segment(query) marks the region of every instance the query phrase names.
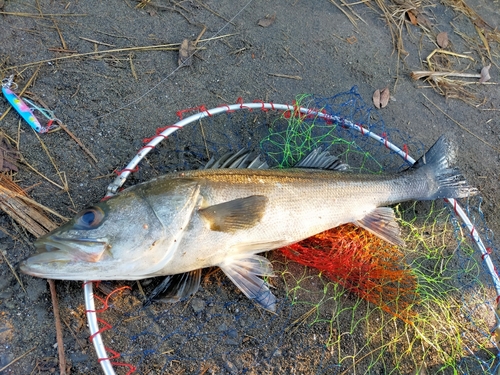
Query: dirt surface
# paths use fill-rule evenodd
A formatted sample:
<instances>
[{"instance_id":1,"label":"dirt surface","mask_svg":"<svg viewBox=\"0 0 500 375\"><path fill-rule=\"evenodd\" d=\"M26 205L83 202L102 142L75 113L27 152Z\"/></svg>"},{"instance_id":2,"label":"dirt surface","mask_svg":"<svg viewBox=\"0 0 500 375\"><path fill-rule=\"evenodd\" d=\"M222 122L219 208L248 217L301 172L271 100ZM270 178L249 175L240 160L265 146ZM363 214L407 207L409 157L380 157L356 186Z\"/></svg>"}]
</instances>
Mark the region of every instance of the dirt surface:
<instances>
[{"instance_id":1,"label":"dirt surface","mask_svg":"<svg viewBox=\"0 0 500 375\"><path fill-rule=\"evenodd\" d=\"M484 199L482 207L487 223L494 233L500 233L500 222L497 215L500 198L498 176L500 133L499 128L500 95L497 85L473 86L477 93L485 97L485 104L476 107L454 98L446 99L422 82L410 79L410 71L427 69L422 60L437 47L420 28L407 20L403 30L406 54L400 62L388 26L378 10L362 4L352 7L358 16L355 27L341 10L329 1L180 1L144 1L144 8L129 0L89 1L24 1L6 0L0 15L0 76L16 75L15 81L22 89L36 71L36 75L27 90L43 101L97 159L97 164L63 130L41 136L59 170L65 174L69 189L68 194L22 165L14 179L37 201L67 217L104 196L114 170L123 168L142 145L142 140L155 134L156 129L175 122L177 111L202 105L210 108L242 98L249 102L256 100L291 103L298 94L308 93L326 97L356 87L369 106L374 90L390 87L392 99L380 112L386 124L429 146L442 134L448 135L458 146L457 164L472 185L479 188ZM188 365L175 360L166 369L138 357L142 364L141 373L280 373L336 373L338 368L322 366L321 332L314 327L279 338L280 350L262 341L254 351L250 337L274 337L304 311L291 313L284 304L273 319L260 326L261 313L256 310L220 275L204 286L195 304L187 305L192 318L185 320L177 309L169 306L162 316L178 326L194 325L202 312L207 325L226 334L224 345L246 347L237 361L227 358L223 350L212 355L197 355L203 347L210 347L214 339L209 336L199 345L187 345L175 337L158 350L171 350L173 345L183 345ZM34 252L33 237L15 225L7 214L0 213L0 249L6 253L0 261L0 368L32 349L2 374L58 373L56 339L51 300L46 281L20 274L24 292L5 260L14 266ZM56 282L64 320L65 352L74 374L99 373L100 369L86 330L81 285L75 282ZM490 62L481 58L486 53L484 47L474 50L452 29L452 24L465 35L480 40L470 19L440 3L424 8L433 35L446 30L455 53L468 53L474 60L461 65L467 72L477 73ZM34 132L11 110L0 123L0 130L19 142L18 147L26 161L56 184L61 181ZM178 51L127 50L77 57L72 55L114 49L180 43L185 39L195 40L206 26L191 66L178 68ZM468 2L493 28L500 27L500 1L477 0ZM491 82L498 82L498 44L490 43L493 61ZM233 323L249 329L246 338L232 336L229 328ZM350 373L390 373L387 367L354 370ZM303 358L298 347L320 348ZM276 295L284 297L287 285L278 281ZM10 107L5 100L0 100L0 113ZM250 354L256 358L274 358L274 362L247 358ZM456 64L459 59L450 55L451 64ZM248 316L240 317L239 310L248 312ZM410 373L412 368L393 370ZM352 346L359 344L353 336Z\"/></svg>"}]
</instances>

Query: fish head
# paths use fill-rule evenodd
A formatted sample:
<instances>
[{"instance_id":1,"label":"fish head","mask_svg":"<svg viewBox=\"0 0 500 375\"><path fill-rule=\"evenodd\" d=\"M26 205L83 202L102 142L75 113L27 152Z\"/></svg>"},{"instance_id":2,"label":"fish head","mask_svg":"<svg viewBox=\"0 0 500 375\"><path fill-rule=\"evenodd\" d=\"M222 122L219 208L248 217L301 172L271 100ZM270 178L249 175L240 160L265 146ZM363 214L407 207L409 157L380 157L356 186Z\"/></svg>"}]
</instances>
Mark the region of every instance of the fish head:
<instances>
[{"instance_id":1,"label":"fish head","mask_svg":"<svg viewBox=\"0 0 500 375\"><path fill-rule=\"evenodd\" d=\"M165 229L147 200L132 194L117 196L82 210L71 220L57 229L39 238L35 243L37 253L22 262L20 268L24 273L34 276L53 279L82 280L137 279L149 272L147 260L158 263L165 253L161 247Z\"/></svg>"}]
</instances>

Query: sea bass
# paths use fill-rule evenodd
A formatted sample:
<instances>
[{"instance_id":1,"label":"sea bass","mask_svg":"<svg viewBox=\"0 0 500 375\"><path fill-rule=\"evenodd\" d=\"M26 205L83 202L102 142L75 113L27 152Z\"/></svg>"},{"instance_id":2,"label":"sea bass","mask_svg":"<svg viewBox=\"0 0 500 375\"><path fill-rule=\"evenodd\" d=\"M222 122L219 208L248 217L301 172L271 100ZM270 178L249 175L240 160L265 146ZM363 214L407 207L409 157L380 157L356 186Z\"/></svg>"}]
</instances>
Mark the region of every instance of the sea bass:
<instances>
[{"instance_id":1,"label":"sea bass","mask_svg":"<svg viewBox=\"0 0 500 375\"><path fill-rule=\"evenodd\" d=\"M296 167L288 169L264 169L257 158L248 168L240 168L247 156L234 163L238 168L205 169L173 173L127 188L115 196L83 210L66 224L35 241L38 253L21 263L21 270L30 275L53 279L78 280L133 280L170 275L154 293L166 295L165 300L177 300L193 294L199 287L202 268L219 266L246 296L268 310L275 311L276 299L261 276L273 276L272 264L266 258L256 254L286 246L345 223L354 223L396 245L403 245L394 211L386 205L413 200L434 200L440 198L463 198L477 193L457 170L449 166L454 153L449 141L442 136L413 167L396 174L360 174L339 170L343 166L326 152L314 152Z\"/></svg>"}]
</instances>

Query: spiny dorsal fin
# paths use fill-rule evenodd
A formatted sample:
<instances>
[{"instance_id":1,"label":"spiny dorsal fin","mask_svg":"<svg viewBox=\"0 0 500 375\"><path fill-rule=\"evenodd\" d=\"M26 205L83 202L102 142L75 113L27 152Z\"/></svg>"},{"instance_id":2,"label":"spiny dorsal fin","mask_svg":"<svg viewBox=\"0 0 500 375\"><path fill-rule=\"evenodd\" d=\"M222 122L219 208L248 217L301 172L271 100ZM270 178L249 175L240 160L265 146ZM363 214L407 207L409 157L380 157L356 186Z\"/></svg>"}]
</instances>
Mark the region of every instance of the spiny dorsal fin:
<instances>
[{"instance_id":1,"label":"spiny dorsal fin","mask_svg":"<svg viewBox=\"0 0 500 375\"><path fill-rule=\"evenodd\" d=\"M230 152L224 154L221 158L217 160L213 157L212 157L203 169L222 169L226 168L237 169L242 169L246 168L253 169L268 169L268 165L267 162L263 161L259 155L252 159L250 151L246 149L242 149L236 153Z\"/></svg>"},{"instance_id":2,"label":"spiny dorsal fin","mask_svg":"<svg viewBox=\"0 0 500 375\"><path fill-rule=\"evenodd\" d=\"M309 168L330 170L345 171L350 167L346 164L344 164L335 156L331 155L328 151L324 151L323 152L321 148L317 148L309 153L305 158L301 160L298 164L294 165L294 168Z\"/></svg>"},{"instance_id":3,"label":"spiny dorsal fin","mask_svg":"<svg viewBox=\"0 0 500 375\"><path fill-rule=\"evenodd\" d=\"M186 298L195 293L199 289L201 277L201 269L200 269L189 272L167 276L151 293L148 299L145 303L145 307L154 301L167 302L173 303Z\"/></svg>"},{"instance_id":4,"label":"spiny dorsal fin","mask_svg":"<svg viewBox=\"0 0 500 375\"><path fill-rule=\"evenodd\" d=\"M230 201L206 207L198 211L199 215L207 222L211 230L225 232L233 232L237 230L250 228L259 222L265 211L268 198L262 195L247 196L249 197L235 199Z\"/></svg>"}]
</instances>

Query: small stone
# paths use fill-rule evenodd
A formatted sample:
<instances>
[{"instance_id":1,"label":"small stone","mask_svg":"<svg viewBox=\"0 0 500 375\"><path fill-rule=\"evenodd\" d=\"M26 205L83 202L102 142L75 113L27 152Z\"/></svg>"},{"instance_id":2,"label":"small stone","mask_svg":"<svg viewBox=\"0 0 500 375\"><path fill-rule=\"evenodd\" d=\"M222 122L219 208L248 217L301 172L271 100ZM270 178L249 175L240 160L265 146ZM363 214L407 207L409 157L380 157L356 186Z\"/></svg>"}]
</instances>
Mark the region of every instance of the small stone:
<instances>
[{"instance_id":1,"label":"small stone","mask_svg":"<svg viewBox=\"0 0 500 375\"><path fill-rule=\"evenodd\" d=\"M13 292L8 290L0 292L0 300L4 299L8 299L12 297Z\"/></svg>"},{"instance_id":2,"label":"small stone","mask_svg":"<svg viewBox=\"0 0 500 375\"><path fill-rule=\"evenodd\" d=\"M224 367L230 374L234 374L234 375L238 374L238 370L236 366L231 362L228 360L227 359L224 363Z\"/></svg>"},{"instance_id":3,"label":"small stone","mask_svg":"<svg viewBox=\"0 0 500 375\"><path fill-rule=\"evenodd\" d=\"M191 302L191 305L195 313L199 313L205 309L205 303L202 299L198 298L193 298Z\"/></svg>"},{"instance_id":4,"label":"small stone","mask_svg":"<svg viewBox=\"0 0 500 375\"><path fill-rule=\"evenodd\" d=\"M31 282L26 286L26 290L28 297L31 301L37 301L40 297L42 294L47 292L47 283L46 281L42 279L33 278L29 281Z\"/></svg>"},{"instance_id":5,"label":"small stone","mask_svg":"<svg viewBox=\"0 0 500 375\"><path fill-rule=\"evenodd\" d=\"M70 353L69 356L70 360L74 363L85 362L89 360L89 358L88 354L82 353Z\"/></svg>"},{"instance_id":6,"label":"small stone","mask_svg":"<svg viewBox=\"0 0 500 375\"><path fill-rule=\"evenodd\" d=\"M0 355L0 366L5 366L13 361L15 357L14 358L14 354L10 353L3 353L1 354Z\"/></svg>"},{"instance_id":7,"label":"small stone","mask_svg":"<svg viewBox=\"0 0 500 375\"><path fill-rule=\"evenodd\" d=\"M234 329L230 329L226 332L229 337L234 339L238 338L238 332Z\"/></svg>"},{"instance_id":8,"label":"small stone","mask_svg":"<svg viewBox=\"0 0 500 375\"><path fill-rule=\"evenodd\" d=\"M4 321L0 323L0 344L8 344L12 342L14 332L14 328L11 322L9 321ZM2 317L3 320L6 317Z\"/></svg>"},{"instance_id":9,"label":"small stone","mask_svg":"<svg viewBox=\"0 0 500 375\"><path fill-rule=\"evenodd\" d=\"M238 340L233 340L235 339L228 338L226 341L227 346L228 345L237 346L240 344Z\"/></svg>"}]
</instances>

